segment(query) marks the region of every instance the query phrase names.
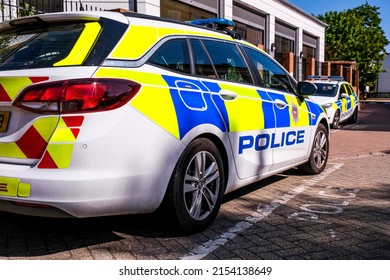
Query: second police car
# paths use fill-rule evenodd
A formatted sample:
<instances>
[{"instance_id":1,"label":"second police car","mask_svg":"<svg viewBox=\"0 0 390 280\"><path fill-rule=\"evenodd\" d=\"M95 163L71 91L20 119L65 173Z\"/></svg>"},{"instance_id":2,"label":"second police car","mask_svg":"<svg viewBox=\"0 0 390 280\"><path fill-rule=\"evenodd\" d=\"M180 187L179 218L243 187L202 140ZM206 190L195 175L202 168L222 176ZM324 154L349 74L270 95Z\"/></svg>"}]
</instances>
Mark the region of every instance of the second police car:
<instances>
[{"instance_id":1,"label":"second police car","mask_svg":"<svg viewBox=\"0 0 390 280\"><path fill-rule=\"evenodd\" d=\"M185 230L196 231L207 227L217 215L224 194L297 165L311 174L321 173L326 166L329 146L327 117L322 107L306 98L315 91L315 86L307 82L297 83L278 63L256 47L238 39L235 33L225 28L226 20L218 25L219 31L191 24L131 13L72 13L45 14L13 20L0 24L0 40L2 47L0 54L0 210L30 215L86 217L153 212L163 205L171 215L166 219L174 219Z\"/></svg>"},{"instance_id":2,"label":"second police car","mask_svg":"<svg viewBox=\"0 0 390 280\"><path fill-rule=\"evenodd\" d=\"M324 107L328 115L329 124L334 128L338 128L340 123L345 122L356 123L358 115L358 97L350 83L346 82L341 76L309 76L309 79L317 86L317 90L310 98Z\"/></svg>"}]
</instances>

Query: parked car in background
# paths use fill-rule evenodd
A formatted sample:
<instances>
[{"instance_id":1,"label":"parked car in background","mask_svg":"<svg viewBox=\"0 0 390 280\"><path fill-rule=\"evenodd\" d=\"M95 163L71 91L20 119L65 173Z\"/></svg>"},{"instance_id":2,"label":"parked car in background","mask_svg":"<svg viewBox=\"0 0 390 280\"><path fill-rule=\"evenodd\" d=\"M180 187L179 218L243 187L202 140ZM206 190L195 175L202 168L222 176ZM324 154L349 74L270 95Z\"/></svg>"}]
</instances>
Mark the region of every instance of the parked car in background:
<instances>
[{"instance_id":1,"label":"parked car in background","mask_svg":"<svg viewBox=\"0 0 390 280\"><path fill-rule=\"evenodd\" d=\"M309 98L318 103L324 107L328 115L328 120L331 127L337 129L340 123L347 122L356 123L358 116L358 97L350 83L343 80L343 77L337 76L310 76L309 78L317 87L316 92Z\"/></svg>"}]
</instances>

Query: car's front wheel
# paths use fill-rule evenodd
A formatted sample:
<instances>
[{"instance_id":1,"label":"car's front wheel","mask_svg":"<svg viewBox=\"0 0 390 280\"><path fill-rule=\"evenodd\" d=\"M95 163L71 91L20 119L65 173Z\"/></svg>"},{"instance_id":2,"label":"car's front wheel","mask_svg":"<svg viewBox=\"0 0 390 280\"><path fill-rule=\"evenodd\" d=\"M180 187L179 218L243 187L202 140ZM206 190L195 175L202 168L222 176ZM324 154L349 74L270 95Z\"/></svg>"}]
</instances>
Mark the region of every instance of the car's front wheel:
<instances>
[{"instance_id":1,"label":"car's front wheel","mask_svg":"<svg viewBox=\"0 0 390 280\"><path fill-rule=\"evenodd\" d=\"M168 190L168 205L180 227L189 232L195 232L203 229L210 225L215 218L219 210L221 204L224 191L225 182L223 164L220 154L216 146L210 140L203 138L199 138L190 143L183 153L178 162L171 178Z\"/></svg>"},{"instance_id":2,"label":"car's front wheel","mask_svg":"<svg viewBox=\"0 0 390 280\"><path fill-rule=\"evenodd\" d=\"M319 124L318 128L317 128L314 140L313 145L309 159L309 161L301 166L299 167L306 172L313 175L321 173L325 169L328 158L329 150L329 139L327 130L323 124Z\"/></svg>"},{"instance_id":3,"label":"car's front wheel","mask_svg":"<svg viewBox=\"0 0 390 280\"><path fill-rule=\"evenodd\" d=\"M340 111L338 110L336 110L331 126L332 128L337 129L339 128L340 118Z\"/></svg>"}]
</instances>

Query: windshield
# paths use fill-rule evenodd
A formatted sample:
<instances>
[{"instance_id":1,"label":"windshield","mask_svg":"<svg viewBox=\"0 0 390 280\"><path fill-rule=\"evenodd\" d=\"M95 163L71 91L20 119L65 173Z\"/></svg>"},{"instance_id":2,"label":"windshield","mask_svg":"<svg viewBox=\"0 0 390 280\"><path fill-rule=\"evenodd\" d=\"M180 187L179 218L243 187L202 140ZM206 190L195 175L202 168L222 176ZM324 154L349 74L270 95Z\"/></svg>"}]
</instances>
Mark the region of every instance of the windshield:
<instances>
[{"instance_id":1,"label":"windshield","mask_svg":"<svg viewBox=\"0 0 390 280\"><path fill-rule=\"evenodd\" d=\"M333 97L335 97L337 93L338 87L338 85L337 84L321 83L315 83L316 87L317 85L317 88L316 92L312 95L314 96Z\"/></svg>"},{"instance_id":2,"label":"windshield","mask_svg":"<svg viewBox=\"0 0 390 280\"><path fill-rule=\"evenodd\" d=\"M0 70L11 70L53 67L54 64L66 58L70 53L81 34L85 26L84 24L71 24L59 26L43 28L21 31L16 29L0 34Z\"/></svg>"}]
</instances>

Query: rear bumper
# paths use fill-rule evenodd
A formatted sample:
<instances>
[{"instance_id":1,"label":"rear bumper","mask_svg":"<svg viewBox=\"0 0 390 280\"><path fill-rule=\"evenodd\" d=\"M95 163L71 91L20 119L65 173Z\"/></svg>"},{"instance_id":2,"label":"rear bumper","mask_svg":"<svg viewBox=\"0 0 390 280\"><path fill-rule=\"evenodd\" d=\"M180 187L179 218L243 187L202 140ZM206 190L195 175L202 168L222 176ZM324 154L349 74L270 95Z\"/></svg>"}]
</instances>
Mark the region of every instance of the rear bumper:
<instances>
[{"instance_id":1,"label":"rear bumper","mask_svg":"<svg viewBox=\"0 0 390 280\"><path fill-rule=\"evenodd\" d=\"M156 176L146 176L106 178L96 176L93 178L76 178L67 171L68 176L61 174L55 175L50 179L40 179L0 177L0 184L5 185L3 182L7 182L9 186L8 191L5 195L0 195L0 210L22 214L31 215L64 217L62 216L89 217L125 214L148 213L154 211L160 204L165 193L166 187L165 183L157 184L151 180ZM21 186L29 186L29 191L20 191ZM29 204L30 207L18 205L20 204ZM15 185L14 181L19 181L19 184Z\"/></svg>"},{"instance_id":2,"label":"rear bumper","mask_svg":"<svg viewBox=\"0 0 390 280\"><path fill-rule=\"evenodd\" d=\"M43 168L41 162L34 166L5 163L0 164L0 210L29 215L50 216L64 216L59 211L75 217L89 217L128 214L149 213L157 209L163 199L173 170L177 161L185 147L183 143L139 113L130 106L125 106L113 112L86 114L77 138L72 144L72 152L67 167ZM47 205L54 208L41 208L18 206L15 202Z\"/></svg>"},{"instance_id":3,"label":"rear bumper","mask_svg":"<svg viewBox=\"0 0 390 280\"><path fill-rule=\"evenodd\" d=\"M43 217L64 218L69 218L74 217L59 209L55 208L32 207L29 207L15 204L9 201L4 201L0 200L0 211L8 212L18 214L33 216Z\"/></svg>"}]
</instances>

